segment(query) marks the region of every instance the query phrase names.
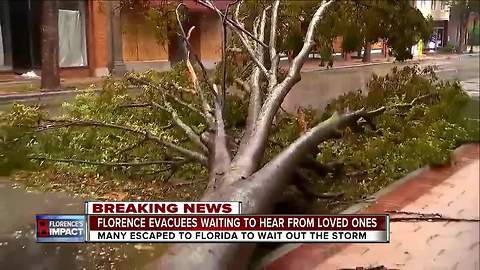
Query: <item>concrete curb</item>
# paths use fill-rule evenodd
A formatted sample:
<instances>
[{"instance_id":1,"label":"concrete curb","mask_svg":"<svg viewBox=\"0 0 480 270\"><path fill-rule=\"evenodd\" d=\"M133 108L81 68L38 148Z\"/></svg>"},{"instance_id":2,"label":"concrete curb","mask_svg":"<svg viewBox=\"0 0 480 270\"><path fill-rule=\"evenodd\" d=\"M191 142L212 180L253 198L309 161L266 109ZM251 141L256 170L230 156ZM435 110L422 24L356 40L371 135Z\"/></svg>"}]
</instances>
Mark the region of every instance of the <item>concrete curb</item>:
<instances>
[{"instance_id":1,"label":"concrete curb","mask_svg":"<svg viewBox=\"0 0 480 270\"><path fill-rule=\"evenodd\" d=\"M430 169L429 165L418 169L397 180L368 197L372 199L371 201L357 203L349 207L343 211L338 214L355 214L371 205L376 202L378 198L392 191L406 183L414 179L419 175L425 171ZM265 267L281 257L285 256L289 252L303 245L302 243L296 243L294 244L286 244L281 246L270 253L263 258L255 268L256 270L260 270L265 268ZM452 151L452 155L455 156L465 148L469 145L466 144L459 147Z\"/></svg>"},{"instance_id":2,"label":"concrete curb","mask_svg":"<svg viewBox=\"0 0 480 270\"><path fill-rule=\"evenodd\" d=\"M335 66L331 68L328 69L324 68L312 69L305 71L301 71L305 73L308 72L317 72L333 70L344 69L357 68L362 67L379 65L388 64L400 63L402 62L397 62L394 60L389 60L391 61L379 62L361 63L357 65ZM420 59L416 58L417 59L411 59L404 62L405 63L418 63L423 61L434 60L441 60L457 58L463 56L477 56L480 54L478 53L474 53L472 54L452 54L444 55L440 57L432 57L426 56Z\"/></svg>"},{"instance_id":3,"label":"concrete curb","mask_svg":"<svg viewBox=\"0 0 480 270\"><path fill-rule=\"evenodd\" d=\"M327 69L327 68L314 69L306 71L304 72L317 71L326 71L331 70L346 69L359 67L363 67L370 66L386 64L391 64L395 62L393 61L386 61L384 62L376 62L364 63L356 65L337 66L333 66L333 67Z\"/></svg>"}]
</instances>

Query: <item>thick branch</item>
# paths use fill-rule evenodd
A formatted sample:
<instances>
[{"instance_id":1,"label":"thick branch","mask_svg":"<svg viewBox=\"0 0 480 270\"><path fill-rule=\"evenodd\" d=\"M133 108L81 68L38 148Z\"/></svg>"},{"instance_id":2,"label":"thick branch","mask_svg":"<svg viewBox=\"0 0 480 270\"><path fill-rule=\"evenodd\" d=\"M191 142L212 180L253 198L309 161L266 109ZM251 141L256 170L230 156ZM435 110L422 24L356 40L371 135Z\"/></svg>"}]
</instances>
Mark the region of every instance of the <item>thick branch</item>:
<instances>
[{"instance_id":1,"label":"thick branch","mask_svg":"<svg viewBox=\"0 0 480 270\"><path fill-rule=\"evenodd\" d=\"M210 176L209 183L207 188L207 192L214 190L221 184L220 180L224 179L223 177L227 172L230 166L231 162L231 157L230 152L228 146L228 140L227 135L225 130L225 126L222 109L217 101L215 110L216 122L217 126L216 127L215 135L213 139L210 151L211 160L210 169ZM213 87L216 88L216 85Z\"/></svg>"},{"instance_id":2,"label":"thick branch","mask_svg":"<svg viewBox=\"0 0 480 270\"><path fill-rule=\"evenodd\" d=\"M277 83L277 70L278 66L279 58L276 51L277 26L278 22L278 10L280 2L280 0L275 0L272 11L271 20L270 38L269 42L270 52L270 60L271 64L269 82L269 88L273 88Z\"/></svg>"},{"instance_id":3,"label":"thick branch","mask_svg":"<svg viewBox=\"0 0 480 270\"><path fill-rule=\"evenodd\" d=\"M83 120L71 119L45 119L45 122L60 123L56 125L50 125L36 129L38 130L35 131L40 132L56 128L61 128L75 126L93 126L110 128L130 132L135 134L142 135L146 138L162 146L172 150L187 158L197 161L203 165L207 166L207 158L202 154L182 147L158 137L151 134L147 131L143 131L138 129L117 124L107 123L96 121Z\"/></svg>"},{"instance_id":4,"label":"thick branch","mask_svg":"<svg viewBox=\"0 0 480 270\"><path fill-rule=\"evenodd\" d=\"M201 149L204 153L208 153L208 150L205 145L201 142L200 137L196 134L194 130L182 120L178 114L178 113L169 102L165 100L164 103L165 107L155 102L151 103L156 107L161 109L164 110L170 114L173 120L178 127L182 129L190 140Z\"/></svg>"},{"instance_id":5,"label":"thick branch","mask_svg":"<svg viewBox=\"0 0 480 270\"><path fill-rule=\"evenodd\" d=\"M307 57L310 50L313 45L313 38L315 27L318 23L327 7L333 2L333 0L322 4L315 13L310 23L306 34L304 46L301 51L296 57L292 63L288 75L282 83L276 85L270 92L263 105L258 119L256 123L255 130L249 137L244 137L243 140L248 147L240 149L234 161L236 169L240 174L248 176L257 170L260 160L262 160L265 149L268 136L273 119L280 107L285 97L291 89L300 79L300 70Z\"/></svg>"},{"instance_id":6,"label":"thick branch","mask_svg":"<svg viewBox=\"0 0 480 270\"><path fill-rule=\"evenodd\" d=\"M246 136L250 135L258 118L263 101L261 87L261 80L262 76L261 71L259 67L255 67L250 78L250 82L251 88L249 104L247 119L246 132ZM266 15L267 9L264 9L261 16L256 28L255 34L262 42L264 39L265 33ZM263 47L256 45L255 50L256 55L263 63L264 55L264 51Z\"/></svg>"},{"instance_id":7,"label":"thick branch","mask_svg":"<svg viewBox=\"0 0 480 270\"><path fill-rule=\"evenodd\" d=\"M251 178L264 183L260 184L267 190L274 193L279 192L281 188L285 185L287 180L284 175L287 175L304 160L304 154L309 152L320 143L328 139L340 137L343 129L357 124L358 120L365 117L371 117L382 114L382 110L367 111L362 109L354 112L341 115L336 114L311 129L291 144L272 160L261 169L254 174ZM280 184L275 181L281 181Z\"/></svg>"},{"instance_id":8,"label":"thick branch","mask_svg":"<svg viewBox=\"0 0 480 270\"><path fill-rule=\"evenodd\" d=\"M263 60L263 56L258 55L258 50L255 49L259 47L256 43L254 47L253 48L247 36L244 32L238 31L234 29L235 33L237 33L238 36L241 42L245 48L258 69L266 76L269 76L268 71L264 65ZM237 6L235 14L235 18L236 22L238 25L242 25L238 18L239 13L241 5L241 3L237 5ZM257 35L253 34L254 37L263 43L264 37L263 33L259 38ZM266 8L263 12L262 17L265 13L266 15ZM263 19L262 18L263 24L263 30L265 24ZM263 53L263 49L262 47L262 51Z\"/></svg>"},{"instance_id":9,"label":"thick branch","mask_svg":"<svg viewBox=\"0 0 480 270\"><path fill-rule=\"evenodd\" d=\"M170 94L166 94L166 95L177 103L192 111L201 116L205 119L207 119L206 118L205 114L194 106L193 103L188 103L178 98L174 95Z\"/></svg>"},{"instance_id":10,"label":"thick branch","mask_svg":"<svg viewBox=\"0 0 480 270\"><path fill-rule=\"evenodd\" d=\"M188 71L196 92L199 96L202 106L207 122L210 126L214 125L213 121L213 117L211 115L212 110L208 102L204 93L192 64L190 60L190 56L193 51L193 55L197 63L200 67L202 71L202 76L215 99L219 97L213 89L212 83L211 83L206 70L202 62L196 53L192 50L192 46L189 40L191 33L194 29L194 27L190 28L187 35L186 34L181 21L180 17L179 8L185 4L180 3L175 10L177 19L181 33L180 35L186 44L188 55L186 61Z\"/></svg>"},{"instance_id":11,"label":"thick branch","mask_svg":"<svg viewBox=\"0 0 480 270\"><path fill-rule=\"evenodd\" d=\"M268 49L268 45L267 45L263 42L259 40L255 37L248 31L244 29L241 25L234 21L228 18L226 20L228 26L232 27L233 30L242 32L264 47ZM219 16L223 17L223 13L217 8L209 1L202 0L198 0L198 3L219 14Z\"/></svg>"},{"instance_id":12,"label":"thick branch","mask_svg":"<svg viewBox=\"0 0 480 270\"><path fill-rule=\"evenodd\" d=\"M293 60L288 72L287 76L282 83L273 88L271 93L268 97L262 109L265 113L265 121L269 123L263 123L261 129L265 129L265 125L269 125L284 99L295 83L297 83L300 79L300 71L308 56L314 44L314 32L316 27L323 15L326 9L333 1L332 0L322 4L316 11L308 27L306 35L305 34L304 44L300 52Z\"/></svg>"}]
</instances>

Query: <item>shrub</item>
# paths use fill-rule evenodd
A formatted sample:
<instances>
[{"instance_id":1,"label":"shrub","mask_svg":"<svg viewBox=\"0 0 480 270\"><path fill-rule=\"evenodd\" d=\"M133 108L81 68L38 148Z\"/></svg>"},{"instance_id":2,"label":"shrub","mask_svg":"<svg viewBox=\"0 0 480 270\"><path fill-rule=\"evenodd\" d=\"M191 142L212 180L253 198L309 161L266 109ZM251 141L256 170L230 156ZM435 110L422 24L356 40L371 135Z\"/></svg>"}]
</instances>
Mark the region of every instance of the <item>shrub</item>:
<instances>
[{"instance_id":1,"label":"shrub","mask_svg":"<svg viewBox=\"0 0 480 270\"><path fill-rule=\"evenodd\" d=\"M406 67L402 69L393 69L392 73L384 77L373 77L368 86L368 95L363 95L359 92L345 94L332 102L323 117L325 118L335 110L344 111L348 109L352 110L364 107L370 109L377 108L383 104L388 107L386 112L377 119L375 123L376 129L365 129L361 134L348 130L340 140L325 142L319 145L320 153L317 158L320 162L328 162L332 160L341 160L345 162L344 175L330 175L323 179L318 179L316 187L321 191L340 191L345 192L345 199L354 200L375 192L382 187L416 169L426 165L440 166L449 162L451 150L463 142L468 141L478 141L479 137L478 123L467 120L463 117L463 111L469 99L457 82L440 82L435 76L431 68L420 70L416 67ZM427 97L421 102L416 103L410 108L401 108L393 104L410 104L416 97Z\"/></svg>"}]
</instances>

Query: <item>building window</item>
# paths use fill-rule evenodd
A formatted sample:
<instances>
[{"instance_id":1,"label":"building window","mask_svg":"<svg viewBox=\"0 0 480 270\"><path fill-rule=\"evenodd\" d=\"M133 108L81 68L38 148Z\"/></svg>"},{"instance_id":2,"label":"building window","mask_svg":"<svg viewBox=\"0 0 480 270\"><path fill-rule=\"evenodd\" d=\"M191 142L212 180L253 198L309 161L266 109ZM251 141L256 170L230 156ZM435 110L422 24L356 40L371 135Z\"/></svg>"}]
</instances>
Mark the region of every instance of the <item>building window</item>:
<instances>
[{"instance_id":1,"label":"building window","mask_svg":"<svg viewBox=\"0 0 480 270\"><path fill-rule=\"evenodd\" d=\"M86 8L86 0L69 0L67 1L60 1L58 22L59 46L59 63L60 67L74 67L87 66L86 31L86 20L85 16Z\"/></svg>"}]
</instances>

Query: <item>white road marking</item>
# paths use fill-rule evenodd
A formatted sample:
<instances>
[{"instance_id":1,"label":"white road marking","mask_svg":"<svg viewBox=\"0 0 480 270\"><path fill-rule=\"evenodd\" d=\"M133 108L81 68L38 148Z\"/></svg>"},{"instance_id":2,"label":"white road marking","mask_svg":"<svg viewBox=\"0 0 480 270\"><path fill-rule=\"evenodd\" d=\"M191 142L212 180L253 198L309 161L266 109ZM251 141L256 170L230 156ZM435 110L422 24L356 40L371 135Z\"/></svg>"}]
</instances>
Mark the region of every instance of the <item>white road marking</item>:
<instances>
[{"instance_id":1,"label":"white road marking","mask_svg":"<svg viewBox=\"0 0 480 270\"><path fill-rule=\"evenodd\" d=\"M446 69L440 69L433 71L436 73L448 72L451 71L458 72L458 69L454 68L448 68Z\"/></svg>"}]
</instances>

